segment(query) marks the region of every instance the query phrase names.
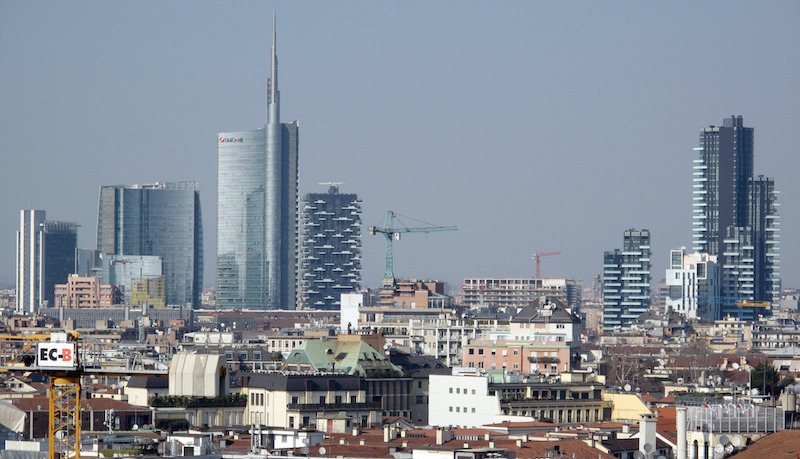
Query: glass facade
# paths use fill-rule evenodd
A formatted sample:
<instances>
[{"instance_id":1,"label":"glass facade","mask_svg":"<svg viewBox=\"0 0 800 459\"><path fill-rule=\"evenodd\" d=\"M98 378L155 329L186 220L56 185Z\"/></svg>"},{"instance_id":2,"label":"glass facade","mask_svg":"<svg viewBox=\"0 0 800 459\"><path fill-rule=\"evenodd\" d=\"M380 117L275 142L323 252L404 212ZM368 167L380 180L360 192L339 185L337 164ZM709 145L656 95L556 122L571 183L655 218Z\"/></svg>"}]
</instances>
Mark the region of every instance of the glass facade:
<instances>
[{"instance_id":1,"label":"glass facade","mask_svg":"<svg viewBox=\"0 0 800 459\"><path fill-rule=\"evenodd\" d=\"M42 287L42 298L51 308L54 304L55 296L55 285L66 283L69 276L75 269L75 260L77 245L77 224L73 222L51 221L44 221L43 238L44 255L43 262L44 267Z\"/></svg>"},{"instance_id":2,"label":"glass facade","mask_svg":"<svg viewBox=\"0 0 800 459\"><path fill-rule=\"evenodd\" d=\"M266 162L264 129L257 130L222 133L218 135L217 179L217 304L219 308L263 309L267 303L267 268L265 240L266 235L265 208L265 166Z\"/></svg>"},{"instance_id":3,"label":"glass facade","mask_svg":"<svg viewBox=\"0 0 800 459\"><path fill-rule=\"evenodd\" d=\"M273 32L271 74L268 80L267 121L263 129L222 133L218 134L217 201L217 305L222 308L267 309L294 309L296 305L298 242L298 122L280 123L279 94L277 87L277 57Z\"/></svg>"},{"instance_id":4,"label":"glass facade","mask_svg":"<svg viewBox=\"0 0 800 459\"><path fill-rule=\"evenodd\" d=\"M202 242L202 224L199 193L195 182L178 182L117 186L103 186L100 191L97 236L97 249L101 254L120 255L143 255L161 257L163 264L163 273L166 278L167 303L171 305L188 305L199 307L202 288L203 247Z\"/></svg>"}]
</instances>

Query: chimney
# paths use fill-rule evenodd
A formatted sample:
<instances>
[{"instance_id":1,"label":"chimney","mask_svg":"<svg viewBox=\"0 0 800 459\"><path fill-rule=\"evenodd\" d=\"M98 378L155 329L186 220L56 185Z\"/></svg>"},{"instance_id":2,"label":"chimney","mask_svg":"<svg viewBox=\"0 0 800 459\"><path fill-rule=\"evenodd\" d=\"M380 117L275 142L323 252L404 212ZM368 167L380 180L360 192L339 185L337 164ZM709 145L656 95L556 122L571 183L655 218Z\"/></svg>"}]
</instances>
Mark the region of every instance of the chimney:
<instances>
[{"instance_id":1,"label":"chimney","mask_svg":"<svg viewBox=\"0 0 800 459\"><path fill-rule=\"evenodd\" d=\"M523 444L523 441L521 439L517 439L519 440L516 440L516 447L518 448L522 448Z\"/></svg>"},{"instance_id":2,"label":"chimney","mask_svg":"<svg viewBox=\"0 0 800 459\"><path fill-rule=\"evenodd\" d=\"M649 414L643 414L640 419L639 434L639 451L647 458L651 453L655 452L656 446L656 416Z\"/></svg>"},{"instance_id":3,"label":"chimney","mask_svg":"<svg viewBox=\"0 0 800 459\"><path fill-rule=\"evenodd\" d=\"M484 441L489 441L491 437L491 434L487 432L487 433L484 434Z\"/></svg>"},{"instance_id":4,"label":"chimney","mask_svg":"<svg viewBox=\"0 0 800 459\"><path fill-rule=\"evenodd\" d=\"M626 423L622 427L622 433L630 433L630 425Z\"/></svg>"},{"instance_id":5,"label":"chimney","mask_svg":"<svg viewBox=\"0 0 800 459\"><path fill-rule=\"evenodd\" d=\"M345 443L345 438L340 438L339 440L339 444L342 445L346 444Z\"/></svg>"},{"instance_id":6,"label":"chimney","mask_svg":"<svg viewBox=\"0 0 800 459\"><path fill-rule=\"evenodd\" d=\"M676 407L677 447L677 459L687 459L687 407Z\"/></svg>"},{"instance_id":7,"label":"chimney","mask_svg":"<svg viewBox=\"0 0 800 459\"><path fill-rule=\"evenodd\" d=\"M407 448L408 446L408 441L403 441L401 445L402 445L403 448Z\"/></svg>"},{"instance_id":8,"label":"chimney","mask_svg":"<svg viewBox=\"0 0 800 459\"><path fill-rule=\"evenodd\" d=\"M488 445L488 447L493 449L494 447L495 449L496 445L494 441L490 441Z\"/></svg>"},{"instance_id":9,"label":"chimney","mask_svg":"<svg viewBox=\"0 0 800 459\"><path fill-rule=\"evenodd\" d=\"M464 448L468 448L470 447L469 443L464 443L463 446Z\"/></svg>"},{"instance_id":10,"label":"chimney","mask_svg":"<svg viewBox=\"0 0 800 459\"><path fill-rule=\"evenodd\" d=\"M363 446L366 445L366 439L360 439L359 444L359 445Z\"/></svg>"},{"instance_id":11,"label":"chimney","mask_svg":"<svg viewBox=\"0 0 800 459\"><path fill-rule=\"evenodd\" d=\"M352 434L353 436L357 436L359 435L359 431L358 427L354 427L352 430Z\"/></svg>"},{"instance_id":12,"label":"chimney","mask_svg":"<svg viewBox=\"0 0 800 459\"><path fill-rule=\"evenodd\" d=\"M439 428L436 432L436 444L440 446L454 438L453 432L449 429Z\"/></svg>"}]
</instances>

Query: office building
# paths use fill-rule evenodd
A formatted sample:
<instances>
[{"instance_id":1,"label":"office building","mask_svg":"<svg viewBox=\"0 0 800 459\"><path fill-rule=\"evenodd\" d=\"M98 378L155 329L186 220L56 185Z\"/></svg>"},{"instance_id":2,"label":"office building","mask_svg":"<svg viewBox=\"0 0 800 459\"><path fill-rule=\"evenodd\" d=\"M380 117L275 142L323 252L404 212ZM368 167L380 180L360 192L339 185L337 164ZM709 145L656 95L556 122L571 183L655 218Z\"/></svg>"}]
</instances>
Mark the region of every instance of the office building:
<instances>
[{"instance_id":1,"label":"office building","mask_svg":"<svg viewBox=\"0 0 800 459\"><path fill-rule=\"evenodd\" d=\"M630 329L632 322L640 315L648 310L650 303L651 264L650 259L650 231L645 229L641 230L631 229L625 231L622 250L616 249L604 253L603 301L603 326L604 330L620 329L625 330Z\"/></svg>"},{"instance_id":2,"label":"office building","mask_svg":"<svg viewBox=\"0 0 800 459\"><path fill-rule=\"evenodd\" d=\"M217 188L217 305L222 308L263 309L295 309L298 223L298 122L280 123L275 24L273 20L273 38L271 58L271 72L267 87L267 122L262 129L218 133Z\"/></svg>"},{"instance_id":3,"label":"office building","mask_svg":"<svg viewBox=\"0 0 800 459\"><path fill-rule=\"evenodd\" d=\"M690 319L702 319L713 320L719 316L719 301L721 284L720 267L717 261L717 257L706 253L697 253L687 254L685 247L670 250L670 266L666 271L665 283L667 291L665 302L667 308L675 311Z\"/></svg>"},{"instance_id":4,"label":"office building","mask_svg":"<svg viewBox=\"0 0 800 459\"><path fill-rule=\"evenodd\" d=\"M167 304L174 305L199 307L202 288L203 251L202 238L202 226L199 193L196 182L178 182L134 185L101 186L98 215L97 248L104 258L110 255L160 256L163 264L163 274L166 279Z\"/></svg>"},{"instance_id":5,"label":"office building","mask_svg":"<svg viewBox=\"0 0 800 459\"><path fill-rule=\"evenodd\" d=\"M41 298L41 273L42 269L41 262L41 234L45 219L45 211L37 210L22 210L20 214L20 228L17 234L16 269L16 285L17 313L24 314L37 313Z\"/></svg>"},{"instance_id":6,"label":"office building","mask_svg":"<svg viewBox=\"0 0 800 459\"><path fill-rule=\"evenodd\" d=\"M741 115L725 119L721 127L711 126L700 131L699 144L695 149L699 154L693 165L693 249L716 257L721 268L722 286L719 299L721 316L740 314L739 302L762 302L777 306L780 296L779 252L780 254L778 203L773 179L760 176L754 178L754 128L744 127Z\"/></svg>"},{"instance_id":7,"label":"office building","mask_svg":"<svg viewBox=\"0 0 800 459\"><path fill-rule=\"evenodd\" d=\"M302 207L302 220L303 224L301 258L301 304L303 308L331 310L339 310L341 306L341 295L356 292L360 288L361 260L361 203L356 194L339 194L338 186L331 184L327 193L310 193L304 197Z\"/></svg>"},{"instance_id":8,"label":"office building","mask_svg":"<svg viewBox=\"0 0 800 459\"><path fill-rule=\"evenodd\" d=\"M37 313L40 307L54 304L55 284L67 281L68 276L73 272L75 265L75 256L77 244L77 223L45 220L46 211L36 210L22 210L20 214L20 229L17 233L17 254L16 261L17 273L16 278L17 312L23 314Z\"/></svg>"},{"instance_id":9,"label":"office building","mask_svg":"<svg viewBox=\"0 0 800 459\"><path fill-rule=\"evenodd\" d=\"M43 263L44 267L42 287L44 304L52 305L55 300L55 284L66 282L69 276L74 272L77 243L77 224L73 222L55 221L46 220L42 231L44 252Z\"/></svg>"},{"instance_id":10,"label":"office building","mask_svg":"<svg viewBox=\"0 0 800 459\"><path fill-rule=\"evenodd\" d=\"M138 281L142 279L157 277L164 277L164 262L161 256L133 255L115 255L103 254L101 260L101 283L106 284L120 286L124 296L124 300L125 304L131 304L131 294L133 290L133 285Z\"/></svg>"}]
</instances>

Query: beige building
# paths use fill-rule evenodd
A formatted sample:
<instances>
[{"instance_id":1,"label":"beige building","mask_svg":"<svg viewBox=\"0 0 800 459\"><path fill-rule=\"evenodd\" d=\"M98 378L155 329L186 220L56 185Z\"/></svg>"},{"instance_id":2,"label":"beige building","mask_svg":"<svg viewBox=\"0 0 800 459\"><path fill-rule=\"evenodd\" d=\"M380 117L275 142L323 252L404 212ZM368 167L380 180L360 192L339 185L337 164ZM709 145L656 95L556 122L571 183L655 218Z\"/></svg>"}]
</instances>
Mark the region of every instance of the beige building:
<instances>
[{"instance_id":1,"label":"beige building","mask_svg":"<svg viewBox=\"0 0 800 459\"><path fill-rule=\"evenodd\" d=\"M288 372L253 373L242 382L242 391L247 397L244 424L259 423L263 425L293 429L314 429L327 432L334 430L334 419L344 421L344 427L349 429L355 426L366 427L376 425L380 422L381 403L376 401L367 401L364 383L360 377L329 373Z\"/></svg>"}]
</instances>

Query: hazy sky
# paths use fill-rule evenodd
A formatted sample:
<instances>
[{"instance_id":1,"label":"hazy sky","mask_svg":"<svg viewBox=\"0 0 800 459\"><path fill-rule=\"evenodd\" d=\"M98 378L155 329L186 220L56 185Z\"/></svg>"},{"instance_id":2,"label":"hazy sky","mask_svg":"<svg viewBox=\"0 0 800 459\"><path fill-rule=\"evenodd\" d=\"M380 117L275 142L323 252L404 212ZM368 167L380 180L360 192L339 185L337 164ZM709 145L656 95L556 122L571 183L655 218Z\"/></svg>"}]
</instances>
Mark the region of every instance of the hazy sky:
<instances>
[{"instance_id":1,"label":"hazy sky","mask_svg":"<svg viewBox=\"0 0 800 459\"><path fill-rule=\"evenodd\" d=\"M800 2L709 1L705 2L462 2L283 2L243 1L31 2L0 0L0 285L13 286L19 209L46 209L48 219L78 221L80 247L94 248L99 186L197 179L200 185L205 238L205 285L215 283L216 132L257 128L264 125L272 8L277 7L282 120L300 119L300 194L326 190L319 182L340 181L342 192L356 192L363 200L363 278L367 287L379 283L384 267L384 239L366 234L366 226L382 224L387 209L436 225L457 225L457 232L408 235L395 245L395 271L399 277L434 277L458 286L466 276L534 276L533 252L559 251L563 254L542 259L542 276L583 278L587 286L602 269L603 251L621 247L625 228L649 228L653 234L653 280L662 279L669 248L691 245L691 167L699 130L736 114L755 130L755 173L775 177L781 204L783 286L800 287L800 218L797 139L800 123Z\"/></svg>"}]
</instances>

